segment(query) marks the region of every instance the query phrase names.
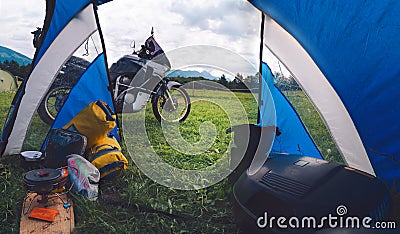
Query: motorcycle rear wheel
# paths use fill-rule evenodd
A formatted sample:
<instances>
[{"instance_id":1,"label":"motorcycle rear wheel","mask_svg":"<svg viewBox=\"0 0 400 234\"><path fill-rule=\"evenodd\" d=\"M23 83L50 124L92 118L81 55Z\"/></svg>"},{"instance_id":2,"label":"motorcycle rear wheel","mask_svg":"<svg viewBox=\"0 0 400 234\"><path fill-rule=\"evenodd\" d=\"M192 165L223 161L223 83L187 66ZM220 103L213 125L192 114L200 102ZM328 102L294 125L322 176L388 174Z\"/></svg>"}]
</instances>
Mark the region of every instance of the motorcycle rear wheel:
<instances>
[{"instance_id":1,"label":"motorcycle rear wheel","mask_svg":"<svg viewBox=\"0 0 400 234\"><path fill-rule=\"evenodd\" d=\"M183 122L188 116L190 112L191 105L189 96L185 89L177 86L173 86L169 91L170 97L165 93L162 95L158 95L153 97L152 106L153 113L157 120L161 122L161 120L171 122Z\"/></svg>"},{"instance_id":2,"label":"motorcycle rear wheel","mask_svg":"<svg viewBox=\"0 0 400 234\"><path fill-rule=\"evenodd\" d=\"M71 87L65 86L60 86L52 89L48 92L44 98L39 106L37 111L39 116L42 120L42 121L51 126L53 123L58 113L61 109L71 89Z\"/></svg>"}]
</instances>

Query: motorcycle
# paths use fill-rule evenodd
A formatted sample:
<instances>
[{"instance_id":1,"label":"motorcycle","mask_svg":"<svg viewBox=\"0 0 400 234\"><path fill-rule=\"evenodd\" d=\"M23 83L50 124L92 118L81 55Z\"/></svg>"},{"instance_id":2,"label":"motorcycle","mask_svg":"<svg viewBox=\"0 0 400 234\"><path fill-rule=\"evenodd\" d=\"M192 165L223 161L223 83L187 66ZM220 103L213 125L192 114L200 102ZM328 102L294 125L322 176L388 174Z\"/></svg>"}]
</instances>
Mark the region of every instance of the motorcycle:
<instances>
[{"instance_id":1,"label":"motorcycle","mask_svg":"<svg viewBox=\"0 0 400 234\"><path fill-rule=\"evenodd\" d=\"M152 110L154 115L158 121L164 120L170 122L183 122L189 115L191 105L189 95L180 83L168 79L165 74L171 67L169 60L162 49L153 37L153 29L151 35L144 43L139 51L135 51L135 42L132 43L133 53L122 57L115 63L113 63L109 69L111 84L113 88L113 95L115 102L115 108L117 113L133 113L138 112L144 108L151 99ZM52 124L57 114L67 97L69 92L72 88L71 81L69 82L59 82L59 84L54 84L44 98L38 110L38 114L45 123ZM75 71L82 67L78 64L69 62L63 68L67 70L71 67L75 67ZM61 75L66 74L65 70Z\"/></svg>"}]
</instances>

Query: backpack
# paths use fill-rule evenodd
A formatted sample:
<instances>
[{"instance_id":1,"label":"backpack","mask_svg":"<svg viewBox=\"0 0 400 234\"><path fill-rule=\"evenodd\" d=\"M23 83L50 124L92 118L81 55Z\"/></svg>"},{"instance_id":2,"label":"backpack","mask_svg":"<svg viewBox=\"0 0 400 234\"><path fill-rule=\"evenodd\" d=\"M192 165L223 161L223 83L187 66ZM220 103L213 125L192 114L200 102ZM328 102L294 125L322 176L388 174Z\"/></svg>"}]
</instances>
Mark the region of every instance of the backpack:
<instances>
[{"instance_id":1,"label":"backpack","mask_svg":"<svg viewBox=\"0 0 400 234\"><path fill-rule=\"evenodd\" d=\"M66 124L63 128L64 129L75 132L78 132L83 135L87 137L87 148L89 148L96 144L99 141L106 137L109 132L116 127L116 116L108 105L104 101L98 100L100 101L92 102L78 113L70 122Z\"/></svg>"},{"instance_id":2,"label":"backpack","mask_svg":"<svg viewBox=\"0 0 400 234\"><path fill-rule=\"evenodd\" d=\"M122 154L120 145L117 140L113 137L105 137L97 142L91 147L86 154L86 159L90 162L100 171L100 178L105 179L121 175L125 170L127 168L128 162L124 155Z\"/></svg>"}]
</instances>

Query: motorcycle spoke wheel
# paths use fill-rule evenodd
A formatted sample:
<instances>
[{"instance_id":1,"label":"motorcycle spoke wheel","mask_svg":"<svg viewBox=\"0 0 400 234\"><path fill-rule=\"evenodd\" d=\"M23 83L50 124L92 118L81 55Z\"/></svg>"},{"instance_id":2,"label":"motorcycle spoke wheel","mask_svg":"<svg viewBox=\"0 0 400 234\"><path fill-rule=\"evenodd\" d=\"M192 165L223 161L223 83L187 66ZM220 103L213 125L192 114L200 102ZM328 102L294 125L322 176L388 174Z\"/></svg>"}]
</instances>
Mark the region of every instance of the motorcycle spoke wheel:
<instances>
[{"instance_id":1,"label":"motorcycle spoke wheel","mask_svg":"<svg viewBox=\"0 0 400 234\"><path fill-rule=\"evenodd\" d=\"M39 114L43 121L50 125L52 124L59 111L60 111L71 89L70 87L66 87L62 86L63 87L58 87L50 91L45 97L41 105L44 108L39 108L40 113Z\"/></svg>"},{"instance_id":2,"label":"motorcycle spoke wheel","mask_svg":"<svg viewBox=\"0 0 400 234\"><path fill-rule=\"evenodd\" d=\"M190 100L188 94L183 88L173 87L169 91L169 95L164 93L164 96L157 98L156 105L157 109L155 110L153 109L155 116L160 120L171 122L180 122L184 121L187 117L190 111Z\"/></svg>"}]
</instances>

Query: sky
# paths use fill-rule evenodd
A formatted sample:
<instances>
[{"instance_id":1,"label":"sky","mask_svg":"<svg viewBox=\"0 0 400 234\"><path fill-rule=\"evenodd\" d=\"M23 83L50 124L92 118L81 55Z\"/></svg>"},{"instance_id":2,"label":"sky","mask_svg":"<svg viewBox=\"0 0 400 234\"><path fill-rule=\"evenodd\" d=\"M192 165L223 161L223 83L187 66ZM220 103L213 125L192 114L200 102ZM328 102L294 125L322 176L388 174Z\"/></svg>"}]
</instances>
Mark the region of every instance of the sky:
<instances>
[{"instance_id":1,"label":"sky","mask_svg":"<svg viewBox=\"0 0 400 234\"><path fill-rule=\"evenodd\" d=\"M151 27L154 27L156 40L166 52L186 46L197 45L208 45L221 47L233 51L246 59L256 68L258 67L259 45L259 33L261 13L245 0L148 0L144 1L128 0L115 0L98 7L98 11L101 25L105 40L109 64L115 62L119 57L132 52L130 45L132 40L136 40L137 48L150 35ZM0 0L0 21L1 25L0 36L0 45L8 47L32 58L35 50L32 45L32 32L37 27L42 27L45 13L45 0Z\"/></svg>"}]
</instances>

